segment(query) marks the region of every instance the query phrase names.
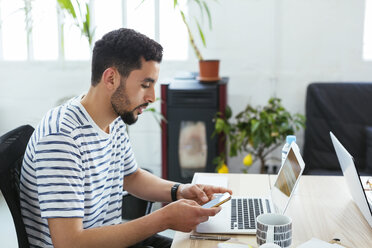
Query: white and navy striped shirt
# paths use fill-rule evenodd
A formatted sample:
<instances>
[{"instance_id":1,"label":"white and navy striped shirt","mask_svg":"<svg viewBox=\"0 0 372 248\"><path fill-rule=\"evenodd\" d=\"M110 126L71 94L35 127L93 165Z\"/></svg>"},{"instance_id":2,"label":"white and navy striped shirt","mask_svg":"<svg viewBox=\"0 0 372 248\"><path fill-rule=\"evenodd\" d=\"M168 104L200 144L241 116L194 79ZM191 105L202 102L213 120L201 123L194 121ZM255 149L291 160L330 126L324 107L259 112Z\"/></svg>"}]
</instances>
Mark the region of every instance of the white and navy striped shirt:
<instances>
[{"instance_id":1,"label":"white and navy striped shirt","mask_svg":"<svg viewBox=\"0 0 372 248\"><path fill-rule=\"evenodd\" d=\"M21 211L31 247L53 247L48 225L47 218L72 217L82 218L84 229L101 226L121 223L122 194L124 177L129 175L137 170L137 166L126 131L124 122L118 117L110 126L110 133L108 134L99 128L91 118L80 102L81 97L77 97L63 105L49 111L35 130L28 144L23 162L21 177Z\"/></svg>"}]
</instances>

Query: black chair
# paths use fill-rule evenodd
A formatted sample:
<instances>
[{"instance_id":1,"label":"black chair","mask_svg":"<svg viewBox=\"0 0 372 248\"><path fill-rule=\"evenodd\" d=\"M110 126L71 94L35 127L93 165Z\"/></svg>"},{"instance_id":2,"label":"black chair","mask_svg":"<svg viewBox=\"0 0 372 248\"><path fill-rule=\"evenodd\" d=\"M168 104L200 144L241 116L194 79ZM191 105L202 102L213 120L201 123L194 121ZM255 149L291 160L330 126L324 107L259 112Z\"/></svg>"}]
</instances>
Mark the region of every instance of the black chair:
<instances>
[{"instance_id":1,"label":"black chair","mask_svg":"<svg viewBox=\"0 0 372 248\"><path fill-rule=\"evenodd\" d=\"M306 124L303 157L306 164L304 174L317 175L341 175L342 173L337 157L330 138L329 131L332 131L354 158L355 163L358 168L361 175L372 175L372 110L371 106L372 102L372 83L344 83L312 83L307 87L306 104Z\"/></svg>"},{"instance_id":2,"label":"black chair","mask_svg":"<svg viewBox=\"0 0 372 248\"><path fill-rule=\"evenodd\" d=\"M17 235L18 244L20 248L28 248L29 246L27 235L21 214L20 205L20 176L23 157L29 140L34 130L33 126L25 125L17 128L7 133L0 137L0 188L10 210L14 222ZM124 193L123 201L126 203L123 206L123 218L128 220L138 218L151 212L153 203L135 197L129 194Z\"/></svg>"},{"instance_id":3,"label":"black chair","mask_svg":"<svg viewBox=\"0 0 372 248\"><path fill-rule=\"evenodd\" d=\"M9 208L14 222L17 235L18 245L21 248L29 247L28 240L24 224L22 219L20 207L20 175L23 157L26 149L27 144L34 130L33 126L25 125L17 128L7 133L0 137L0 188Z\"/></svg>"},{"instance_id":4,"label":"black chair","mask_svg":"<svg viewBox=\"0 0 372 248\"><path fill-rule=\"evenodd\" d=\"M152 210L153 202L143 200L132 195L125 191L124 190L123 195L123 196L122 218L126 220L132 220L143 216L149 214Z\"/></svg>"},{"instance_id":5,"label":"black chair","mask_svg":"<svg viewBox=\"0 0 372 248\"><path fill-rule=\"evenodd\" d=\"M136 197L130 194L126 191L123 191L123 198L122 215L122 219L128 220L132 220L141 217L150 213L151 213L153 205L153 202L144 200ZM144 168L143 169L145 170L151 173L152 173L152 171L148 169Z\"/></svg>"}]
</instances>

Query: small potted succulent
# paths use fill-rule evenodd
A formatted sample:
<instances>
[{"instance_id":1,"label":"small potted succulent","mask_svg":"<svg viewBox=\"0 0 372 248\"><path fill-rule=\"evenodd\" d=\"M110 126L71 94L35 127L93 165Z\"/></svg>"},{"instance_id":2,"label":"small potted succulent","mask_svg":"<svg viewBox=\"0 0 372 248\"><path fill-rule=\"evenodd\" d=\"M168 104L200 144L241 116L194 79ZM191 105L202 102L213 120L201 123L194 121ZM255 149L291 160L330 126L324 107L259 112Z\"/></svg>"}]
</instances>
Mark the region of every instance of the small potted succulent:
<instances>
[{"instance_id":1,"label":"small potted succulent","mask_svg":"<svg viewBox=\"0 0 372 248\"><path fill-rule=\"evenodd\" d=\"M174 9L179 12L185 25L187 29L190 43L195 53L195 54L199 61L199 80L206 82L215 82L219 80L219 68L220 60L205 60L202 55L195 41L194 36L191 30L190 25L190 21L191 17L187 18L183 10L181 5L178 0L174 0ZM202 21L205 16L209 17L208 18L209 29L212 29L212 19L210 11L206 0L194 0L188 2L193 2L199 6ZM206 41L202 26L196 17L194 16L194 20L199 33L200 38L205 48L206 46Z\"/></svg>"},{"instance_id":2,"label":"small potted succulent","mask_svg":"<svg viewBox=\"0 0 372 248\"><path fill-rule=\"evenodd\" d=\"M284 143L286 136L294 134L298 130L305 127L305 117L300 114L291 114L283 107L279 98L270 98L267 105L263 107L259 106L255 108L248 104L245 109L236 115L234 120L229 120L232 116L231 108L227 107L225 115L218 113L215 119L215 134L223 134L226 139L228 147L228 152L229 156L234 157L241 153L246 154L243 160L243 165L250 166L255 159L260 160L260 173L266 173L265 168L268 160L273 158L269 156L271 152ZM226 164L226 153L222 153L214 160L218 165L217 172L228 172L228 168ZM247 173L247 166L242 170Z\"/></svg>"}]
</instances>

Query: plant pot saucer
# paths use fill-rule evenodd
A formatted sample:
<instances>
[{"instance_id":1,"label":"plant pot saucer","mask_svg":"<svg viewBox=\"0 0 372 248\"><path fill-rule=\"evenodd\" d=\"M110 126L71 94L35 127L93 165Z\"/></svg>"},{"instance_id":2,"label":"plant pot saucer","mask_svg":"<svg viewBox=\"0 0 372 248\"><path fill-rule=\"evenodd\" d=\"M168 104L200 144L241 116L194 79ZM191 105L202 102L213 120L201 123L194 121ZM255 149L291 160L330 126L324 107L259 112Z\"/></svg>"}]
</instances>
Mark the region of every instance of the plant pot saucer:
<instances>
[{"instance_id":1,"label":"plant pot saucer","mask_svg":"<svg viewBox=\"0 0 372 248\"><path fill-rule=\"evenodd\" d=\"M222 78L218 77L196 77L196 79L202 82L216 82L220 80Z\"/></svg>"}]
</instances>

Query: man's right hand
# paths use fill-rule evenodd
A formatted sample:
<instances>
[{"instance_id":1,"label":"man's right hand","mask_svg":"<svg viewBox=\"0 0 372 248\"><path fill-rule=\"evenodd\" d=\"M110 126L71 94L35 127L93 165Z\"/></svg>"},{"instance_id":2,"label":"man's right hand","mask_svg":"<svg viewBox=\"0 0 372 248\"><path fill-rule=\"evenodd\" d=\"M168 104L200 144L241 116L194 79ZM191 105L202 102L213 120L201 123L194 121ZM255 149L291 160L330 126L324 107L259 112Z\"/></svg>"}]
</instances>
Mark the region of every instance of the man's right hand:
<instances>
[{"instance_id":1,"label":"man's right hand","mask_svg":"<svg viewBox=\"0 0 372 248\"><path fill-rule=\"evenodd\" d=\"M189 232L195 229L197 225L208 220L209 216L214 216L221 211L221 207L211 208L202 208L199 204L192 200L181 199L175 202L169 204L160 210L164 212L168 226L171 229L184 232Z\"/></svg>"},{"instance_id":2,"label":"man's right hand","mask_svg":"<svg viewBox=\"0 0 372 248\"><path fill-rule=\"evenodd\" d=\"M150 236L167 229L173 229L178 231L189 232L195 229L198 224L208 220L209 216L215 216L221 209L221 207L213 208L203 208L193 200L181 199L166 206L150 214L134 220L116 225L103 226L99 227L84 229L82 218L48 218L48 224L54 247L67 247L71 248L76 247L125 247L133 245Z\"/></svg>"}]
</instances>

